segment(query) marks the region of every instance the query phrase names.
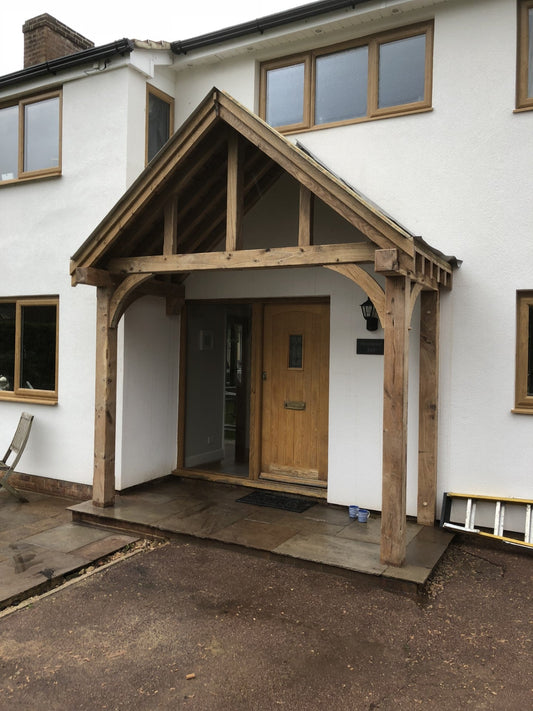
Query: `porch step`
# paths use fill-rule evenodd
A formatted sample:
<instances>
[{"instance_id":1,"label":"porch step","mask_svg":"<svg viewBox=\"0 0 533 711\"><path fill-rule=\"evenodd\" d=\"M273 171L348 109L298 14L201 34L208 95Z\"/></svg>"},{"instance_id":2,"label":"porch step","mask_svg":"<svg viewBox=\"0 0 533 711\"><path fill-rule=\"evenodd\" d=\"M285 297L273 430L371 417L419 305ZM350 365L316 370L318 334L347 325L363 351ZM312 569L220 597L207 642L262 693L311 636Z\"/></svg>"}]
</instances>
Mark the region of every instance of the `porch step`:
<instances>
[{"instance_id":1,"label":"porch step","mask_svg":"<svg viewBox=\"0 0 533 711\"><path fill-rule=\"evenodd\" d=\"M512 545L533 549L533 527L532 510L533 500L487 496L471 494L444 492L440 523L440 527L455 531L475 534L496 539ZM511 508L518 509L523 519L523 532L508 532L508 535L504 535L504 527L506 510ZM476 522L476 517L479 513L478 503L484 505L485 513L493 507L492 516L493 523L492 532L488 526L480 527ZM457 523L457 514L452 513L456 504L465 503L464 523Z\"/></svg>"}]
</instances>

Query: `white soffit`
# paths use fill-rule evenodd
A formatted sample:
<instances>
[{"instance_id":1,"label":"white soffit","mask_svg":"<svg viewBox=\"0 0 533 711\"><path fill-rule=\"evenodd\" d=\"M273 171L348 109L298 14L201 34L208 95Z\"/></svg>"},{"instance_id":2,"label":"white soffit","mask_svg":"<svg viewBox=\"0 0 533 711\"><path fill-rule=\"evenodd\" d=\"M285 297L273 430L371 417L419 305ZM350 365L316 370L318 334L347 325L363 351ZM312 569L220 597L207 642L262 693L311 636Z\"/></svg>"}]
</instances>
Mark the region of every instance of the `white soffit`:
<instances>
[{"instance_id":1,"label":"white soffit","mask_svg":"<svg viewBox=\"0 0 533 711\"><path fill-rule=\"evenodd\" d=\"M229 58L250 54L256 55L262 59L273 54L270 50L282 51L286 54L299 51L298 43L312 40L315 46L328 45L331 32L336 34L334 42L343 41L343 31L351 38L371 34L374 30L367 26L371 23L386 23L379 30L398 26L429 17L411 17L417 11L430 9L434 6L450 2L450 0L384 0L338 11L297 22L292 22L278 28L267 30L263 33L255 32L246 35L239 39L226 41L176 56L174 60L173 70L179 72L194 66L216 63Z\"/></svg>"}]
</instances>

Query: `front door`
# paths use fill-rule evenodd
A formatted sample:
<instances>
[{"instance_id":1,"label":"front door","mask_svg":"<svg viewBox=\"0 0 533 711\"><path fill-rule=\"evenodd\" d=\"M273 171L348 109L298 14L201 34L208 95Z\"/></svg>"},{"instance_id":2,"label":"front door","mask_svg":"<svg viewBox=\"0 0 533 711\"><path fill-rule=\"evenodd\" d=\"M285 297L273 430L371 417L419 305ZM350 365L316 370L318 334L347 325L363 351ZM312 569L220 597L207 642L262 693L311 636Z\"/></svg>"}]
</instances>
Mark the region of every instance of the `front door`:
<instances>
[{"instance_id":1,"label":"front door","mask_svg":"<svg viewBox=\"0 0 533 711\"><path fill-rule=\"evenodd\" d=\"M261 477L281 481L325 486L327 480L329 361L329 304L265 304L264 322L263 389L262 412L262 454Z\"/></svg>"}]
</instances>

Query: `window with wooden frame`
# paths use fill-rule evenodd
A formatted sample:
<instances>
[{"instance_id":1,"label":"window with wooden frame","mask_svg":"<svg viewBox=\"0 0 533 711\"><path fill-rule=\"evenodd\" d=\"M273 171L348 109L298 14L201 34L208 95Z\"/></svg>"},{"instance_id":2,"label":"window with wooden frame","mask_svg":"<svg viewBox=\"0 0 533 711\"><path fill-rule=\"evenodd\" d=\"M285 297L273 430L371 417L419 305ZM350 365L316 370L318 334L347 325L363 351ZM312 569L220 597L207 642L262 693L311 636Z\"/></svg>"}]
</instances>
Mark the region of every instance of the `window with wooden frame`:
<instances>
[{"instance_id":1,"label":"window with wooden frame","mask_svg":"<svg viewBox=\"0 0 533 711\"><path fill-rule=\"evenodd\" d=\"M261 65L260 94L260 115L270 125L285 133L357 122L423 111L431 109L432 89L433 22L428 22L334 46L322 48L284 58L266 62Z\"/></svg>"},{"instance_id":2,"label":"window with wooden frame","mask_svg":"<svg viewBox=\"0 0 533 711\"><path fill-rule=\"evenodd\" d=\"M59 175L61 171L61 129L62 97L61 90L44 94L23 98L0 106L0 183Z\"/></svg>"},{"instance_id":3,"label":"window with wooden frame","mask_svg":"<svg viewBox=\"0 0 533 711\"><path fill-rule=\"evenodd\" d=\"M533 0L519 0L518 7L518 35L517 58L517 88L516 109L533 109Z\"/></svg>"},{"instance_id":4,"label":"window with wooden frame","mask_svg":"<svg viewBox=\"0 0 533 711\"><path fill-rule=\"evenodd\" d=\"M59 299L55 297L25 297L27 298L0 299L0 399L41 401L53 403L57 402L58 320Z\"/></svg>"},{"instance_id":5,"label":"window with wooden frame","mask_svg":"<svg viewBox=\"0 0 533 711\"><path fill-rule=\"evenodd\" d=\"M174 117L174 99L165 93L147 84L146 109L146 152L145 159L146 163L150 162L171 136L173 131Z\"/></svg>"},{"instance_id":6,"label":"window with wooden frame","mask_svg":"<svg viewBox=\"0 0 533 711\"><path fill-rule=\"evenodd\" d=\"M517 291L517 323L516 364L515 412L533 414L533 290L529 291Z\"/></svg>"}]
</instances>

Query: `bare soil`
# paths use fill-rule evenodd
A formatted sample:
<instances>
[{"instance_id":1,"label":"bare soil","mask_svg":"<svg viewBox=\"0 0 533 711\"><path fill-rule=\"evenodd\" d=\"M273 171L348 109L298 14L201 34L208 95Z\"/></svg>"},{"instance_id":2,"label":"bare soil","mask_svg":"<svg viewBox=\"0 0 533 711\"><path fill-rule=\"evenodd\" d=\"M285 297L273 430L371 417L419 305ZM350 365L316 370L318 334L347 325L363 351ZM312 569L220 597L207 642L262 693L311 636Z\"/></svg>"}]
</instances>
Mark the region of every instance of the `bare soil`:
<instances>
[{"instance_id":1,"label":"bare soil","mask_svg":"<svg viewBox=\"0 0 533 711\"><path fill-rule=\"evenodd\" d=\"M444 711L461 708L510 710L533 707L532 617L533 555L523 549L484 545L477 538L457 538L444 557L422 596L416 598L334 573L197 542L176 542L137 554L40 599L0 619L0 708L8 710L188 709L192 711L215 710L328 709L438 709Z\"/></svg>"}]
</instances>

